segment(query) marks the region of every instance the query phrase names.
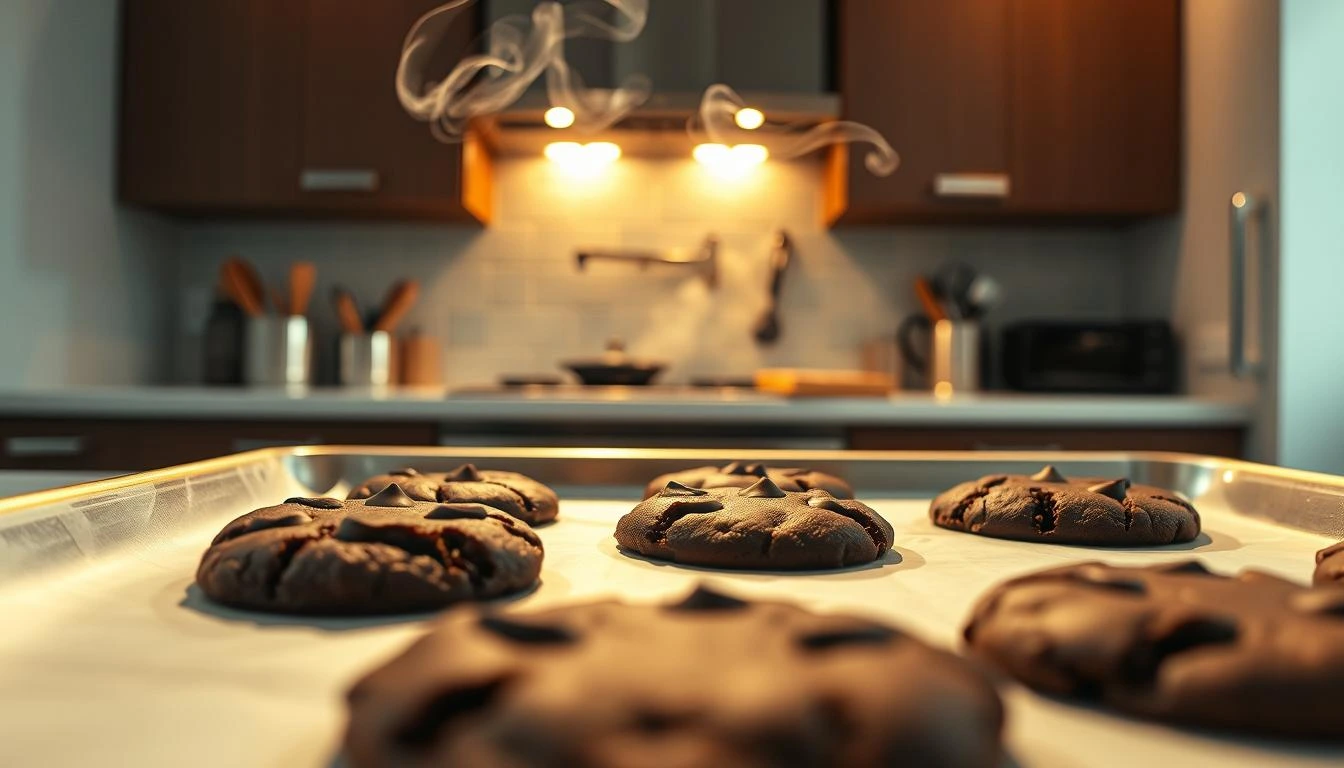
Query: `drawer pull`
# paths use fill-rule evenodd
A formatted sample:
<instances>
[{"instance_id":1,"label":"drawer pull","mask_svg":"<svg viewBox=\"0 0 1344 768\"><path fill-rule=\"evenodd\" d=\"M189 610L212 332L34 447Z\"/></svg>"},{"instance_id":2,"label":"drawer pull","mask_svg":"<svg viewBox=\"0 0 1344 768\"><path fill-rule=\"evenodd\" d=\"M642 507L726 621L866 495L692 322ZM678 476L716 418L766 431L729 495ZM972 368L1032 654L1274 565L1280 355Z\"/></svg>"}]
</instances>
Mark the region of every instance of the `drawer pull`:
<instances>
[{"instance_id":1,"label":"drawer pull","mask_svg":"<svg viewBox=\"0 0 1344 768\"><path fill-rule=\"evenodd\" d=\"M374 192L379 188L380 180L377 171L370 169L304 169L300 175L300 186L303 191L322 192Z\"/></svg>"},{"instance_id":2,"label":"drawer pull","mask_svg":"<svg viewBox=\"0 0 1344 768\"><path fill-rule=\"evenodd\" d=\"M5 439L5 455L11 458L69 458L84 455L86 448L86 439L82 436L74 435L66 436L54 435L52 436L23 436L9 437Z\"/></svg>"},{"instance_id":3,"label":"drawer pull","mask_svg":"<svg viewBox=\"0 0 1344 768\"><path fill-rule=\"evenodd\" d=\"M935 176L933 188L936 196L950 198L991 198L998 199L1007 198L1010 193L1010 179L1007 174L995 173L943 173Z\"/></svg>"}]
</instances>

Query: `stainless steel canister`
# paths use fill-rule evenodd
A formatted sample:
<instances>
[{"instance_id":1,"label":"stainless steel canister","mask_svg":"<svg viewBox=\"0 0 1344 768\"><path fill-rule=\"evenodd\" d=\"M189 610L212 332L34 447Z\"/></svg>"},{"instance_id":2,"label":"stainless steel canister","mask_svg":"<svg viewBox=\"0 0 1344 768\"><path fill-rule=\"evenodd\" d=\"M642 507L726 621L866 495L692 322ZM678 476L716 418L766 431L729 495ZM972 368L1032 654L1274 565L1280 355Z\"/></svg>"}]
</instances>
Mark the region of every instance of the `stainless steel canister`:
<instances>
[{"instance_id":1,"label":"stainless steel canister","mask_svg":"<svg viewBox=\"0 0 1344 768\"><path fill-rule=\"evenodd\" d=\"M397 384L397 343L392 334L385 331L373 331L367 334L343 334L339 341L339 381L342 386L355 387L385 387Z\"/></svg>"},{"instance_id":2,"label":"stainless steel canister","mask_svg":"<svg viewBox=\"0 0 1344 768\"><path fill-rule=\"evenodd\" d=\"M981 330L979 324L971 321L953 320L940 320L933 325L931 351L932 363L932 389L937 396L949 396L955 393L975 392L981 388L980 347Z\"/></svg>"},{"instance_id":3,"label":"stainless steel canister","mask_svg":"<svg viewBox=\"0 0 1344 768\"><path fill-rule=\"evenodd\" d=\"M244 379L247 384L255 386L305 386L311 383L312 371L312 341L310 328L307 318L302 316L265 316L248 319L244 357Z\"/></svg>"}]
</instances>

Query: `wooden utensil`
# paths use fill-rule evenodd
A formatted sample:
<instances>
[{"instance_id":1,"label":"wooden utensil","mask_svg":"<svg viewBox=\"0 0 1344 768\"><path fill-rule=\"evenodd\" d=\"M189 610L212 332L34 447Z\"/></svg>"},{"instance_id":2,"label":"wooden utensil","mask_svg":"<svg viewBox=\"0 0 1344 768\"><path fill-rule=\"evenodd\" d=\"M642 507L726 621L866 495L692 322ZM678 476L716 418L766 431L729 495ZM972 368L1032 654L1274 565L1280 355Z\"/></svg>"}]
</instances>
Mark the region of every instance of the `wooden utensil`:
<instances>
[{"instance_id":1,"label":"wooden utensil","mask_svg":"<svg viewBox=\"0 0 1344 768\"><path fill-rule=\"evenodd\" d=\"M948 319L946 312L937 298L928 280L922 276L918 276L915 281L915 292L928 318L934 323Z\"/></svg>"},{"instance_id":2,"label":"wooden utensil","mask_svg":"<svg viewBox=\"0 0 1344 768\"><path fill-rule=\"evenodd\" d=\"M309 262L296 262L290 266L288 289L289 287L288 309L289 315L300 316L306 315L315 284L316 276L315 264Z\"/></svg>"},{"instance_id":3,"label":"wooden utensil","mask_svg":"<svg viewBox=\"0 0 1344 768\"><path fill-rule=\"evenodd\" d=\"M261 317L264 313L264 299L248 278L246 265L236 258L230 258L221 266L220 281L225 293L250 317Z\"/></svg>"},{"instance_id":4,"label":"wooden utensil","mask_svg":"<svg viewBox=\"0 0 1344 768\"><path fill-rule=\"evenodd\" d=\"M418 281L412 280L404 280L395 285L389 292L378 319L373 326L373 330L392 332L409 311L418 297L419 289Z\"/></svg>"},{"instance_id":5,"label":"wooden utensil","mask_svg":"<svg viewBox=\"0 0 1344 768\"><path fill-rule=\"evenodd\" d=\"M333 304L337 313L339 323L343 333L354 335L364 334L364 324L353 295L348 291L338 286L333 289L332 298Z\"/></svg>"},{"instance_id":6,"label":"wooden utensil","mask_svg":"<svg viewBox=\"0 0 1344 768\"><path fill-rule=\"evenodd\" d=\"M264 312L267 293L266 287L255 267L249 262L239 256L235 255L230 257L229 261L235 264L239 274L246 283L250 294L255 300L258 307Z\"/></svg>"}]
</instances>

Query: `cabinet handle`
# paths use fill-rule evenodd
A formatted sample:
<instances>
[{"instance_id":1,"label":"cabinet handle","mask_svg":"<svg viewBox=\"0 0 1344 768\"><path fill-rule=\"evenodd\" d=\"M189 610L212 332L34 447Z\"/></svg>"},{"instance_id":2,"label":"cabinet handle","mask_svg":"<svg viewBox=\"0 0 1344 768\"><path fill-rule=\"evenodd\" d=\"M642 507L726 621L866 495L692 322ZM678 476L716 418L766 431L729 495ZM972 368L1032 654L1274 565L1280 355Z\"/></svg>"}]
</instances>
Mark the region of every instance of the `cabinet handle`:
<instances>
[{"instance_id":1,"label":"cabinet handle","mask_svg":"<svg viewBox=\"0 0 1344 768\"><path fill-rule=\"evenodd\" d=\"M1247 320L1246 316L1247 268L1246 247L1248 222L1254 215L1260 218L1260 244L1258 258L1261 270L1256 282L1256 290L1262 293L1265 281L1261 278L1268 251L1268 217L1264 215L1266 210L1266 202L1243 192L1237 192L1231 197L1230 204L1230 323L1229 334L1231 371L1236 377L1244 378L1254 375L1260 370L1261 364L1259 360L1251 360L1247 348ZM1263 314L1263 298L1258 311Z\"/></svg>"},{"instance_id":2,"label":"cabinet handle","mask_svg":"<svg viewBox=\"0 0 1344 768\"><path fill-rule=\"evenodd\" d=\"M63 436L23 436L9 437L5 439L5 455L11 458L68 458L82 456L86 449L85 438L77 435Z\"/></svg>"},{"instance_id":3,"label":"cabinet handle","mask_svg":"<svg viewBox=\"0 0 1344 768\"><path fill-rule=\"evenodd\" d=\"M1009 197L1011 185L1009 175L1000 173L940 173L934 177L933 189L936 196L954 198L989 198L1000 199Z\"/></svg>"},{"instance_id":4,"label":"cabinet handle","mask_svg":"<svg viewBox=\"0 0 1344 768\"><path fill-rule=\"evenodd\" d=\"M300 175L300 186L303 191L358 192L372 192L378 190L380 181L377 171L370 169L304 169Z\"/></svg>"}]
</instances>

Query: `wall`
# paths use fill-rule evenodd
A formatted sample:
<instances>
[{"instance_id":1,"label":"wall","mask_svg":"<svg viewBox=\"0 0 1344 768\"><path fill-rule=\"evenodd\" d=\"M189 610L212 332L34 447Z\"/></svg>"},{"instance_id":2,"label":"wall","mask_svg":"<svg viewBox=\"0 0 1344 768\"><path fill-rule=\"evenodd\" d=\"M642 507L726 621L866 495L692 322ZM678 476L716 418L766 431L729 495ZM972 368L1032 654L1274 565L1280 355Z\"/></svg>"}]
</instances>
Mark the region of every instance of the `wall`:
<instances>
[{"instance_id":1,"label":"wall","mask_svg":"<svg viewBox=\"0 0 1344 768\"><path fill-rule=\"evenodd\" d=\"M1278 393L1280 460L1289 466L1344 474L1344 406L1340 406L1340 372L1344 370L1344 324L1340 318L1341 287L1344 283L1344 221L1338 211L1341 180L1344 176L1344 149L1340 142L1340 125L1344 123L1344 51L1339 44L1344 32L1344 4L1331 0L1284 0L1282 36L1282 189L1279 354L1280 389Z\"/></svg>"},{"instance_id":2,"label":"wall","mask_svg":"<svg viewBox=\"0 0 1344 768\"><path fill-rule=\"evenodd\" d=\"M1229 373L1229 200L1234 191L1247 191L1270 202L1271 223L1278 204L1279 1L1231 2L1224 0L1184 0L1184 182L1182 214L1136 227L1131 237L1135 258L1130 295L1137 313L1169 317L1185 343L1187 388L1197 394L1259 402L1261 426L1274 424L1273 335L1260 339L1260 354L1270 371L1258 381L1236 379ZM1273 426L1251 435L1251 456L1272 461L1276 452ZM1273 295L1274 253L1265 254L1266 295ZM1274 301L1263 306L1265 328L1274 328Z\"/></svg>"},{"instance_id":3,"label":"wall","mask_svg":"<svg viewBox=\"0 0 1344 768\"><path fill-rule=\"evenodd\" d=\"M158 378L166 329L166 303L160 293L159 259L173 244L172 230L144 216L117 211L114 202L117 3L79 0L7 0L0 4L0 305L5 308L0 333L0 387L140 383Z\"/></svg>"},{"instance_id":4,"label":"wall","mask_svg":"<svg viewBox=\"0 0 1344 768\"><path fill-rule=\"evenodd\" d=\"M695 163L624 159L598 180L568 178L545 160L512 160L497 164L497 222L488 230L443 227L215 222L188 226L175 280L182 297L177 369L183 380L193 380L199 372L199 341L219 261L235 251L254 261L274 285L291 259L317 259L322 299L334 282L351 286L367 308L399 277L418 277L427 289L409 324L421 326L447 343L446 376L451 384L489 384L501 373L554 373L560 359L596 355L608 337L623 337L633 353L669 361L668 383L705 375L745 375L761 365L857 367L864 341L892 333L901 318L915 309L910 280L947 260L962 259L1003 281L1007 301L992 317L998 323L1031 316L1119 318L1129 311L1122 287L1131 268L1126 232L1112 229L885 229L826 232L819 223L819 167L807 164L766 164L751 178L735 182L714 181ZM722 238L722 280L716 291L684 268L596 262L583 274L574 267L577 247L693 248L711 231ZM780 344L771 348L757 347L750 334L766 299L767 258L772 232L783 225L796 238L796 260L785 280ZM329 332L334 325L331 309L321 300L314 317ZM330 345L322 345L330 372Z\"/></svg>"}]
</instances>

